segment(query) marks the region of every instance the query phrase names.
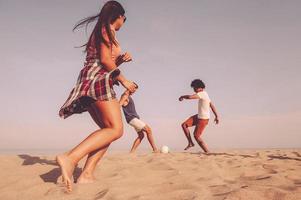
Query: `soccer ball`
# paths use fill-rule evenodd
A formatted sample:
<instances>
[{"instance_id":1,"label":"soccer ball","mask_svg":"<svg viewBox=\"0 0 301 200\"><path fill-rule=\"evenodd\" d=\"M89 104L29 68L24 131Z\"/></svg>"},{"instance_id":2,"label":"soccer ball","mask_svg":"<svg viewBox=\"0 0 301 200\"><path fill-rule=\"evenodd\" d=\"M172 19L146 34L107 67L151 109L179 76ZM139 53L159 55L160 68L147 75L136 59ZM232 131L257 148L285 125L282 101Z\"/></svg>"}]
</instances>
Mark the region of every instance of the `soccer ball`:
<instances>
[{"instance_id":1,"label":"soccer ball","mask_svg":"<svg viewBox=\"0 0 301 200\"><path fill-rule=\"evenodd\" d=\"M163 153L168 153L169 151L169 150L168 146L162 146L161 151Z\"/></svg>"}]
</instances>

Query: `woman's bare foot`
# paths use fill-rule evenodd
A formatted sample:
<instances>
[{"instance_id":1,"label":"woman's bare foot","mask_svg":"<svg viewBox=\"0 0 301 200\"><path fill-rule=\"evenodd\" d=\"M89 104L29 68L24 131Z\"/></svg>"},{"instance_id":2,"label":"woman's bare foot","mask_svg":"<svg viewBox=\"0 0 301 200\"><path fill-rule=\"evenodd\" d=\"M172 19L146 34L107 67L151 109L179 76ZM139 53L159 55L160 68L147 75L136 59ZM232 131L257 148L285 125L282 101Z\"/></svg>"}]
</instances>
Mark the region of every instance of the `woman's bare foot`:
<instances>
[{"instance_id":1,"label":"woman's bare foot","mask_svg":"<svg viewBox=\"0 0 301 200\"><path fill-rule=\"evenodd\" d=\"M68 156L64 154L60 155L59 154L56 158L56 160L59 165L61 169L62 176L62 180L65 186L66 186L67 192L71 192L72 190L72 176L74 169L74 165Z\"/></svg>"},{"instance_id":2,"label":"woman's bare foot","mask_svg":"<svg viewBox=\"0 0 301 200\"><path fill-rule=\"evenodd\" d=\"M188 150L190 148L194 146L193 142L192 144L188 144L186 148L183 150Z\"/></svg>"},{"instance_id":3,"label":"woman's bare foot","mask_svg":"<svg viewBox=\"0 0 301 200\"><path fill-rule=\"evenodd\" d=\"M200 155L201 157L206 156L208 156L212 155L211 152L207 151L209 152L201 152Z\"/></svg>"},{"instance_id":4,"label":"woman's bare foot","mask_svg":"<svg viewBox=\"0 0 301 200\"><path fill-rule=\"evenodd\" d=\"M82 172L80 176L77 180L77 183L82 184L92 183L95 182L96 178L92 175L88 173Z\"/></svg>"}]
</instances>

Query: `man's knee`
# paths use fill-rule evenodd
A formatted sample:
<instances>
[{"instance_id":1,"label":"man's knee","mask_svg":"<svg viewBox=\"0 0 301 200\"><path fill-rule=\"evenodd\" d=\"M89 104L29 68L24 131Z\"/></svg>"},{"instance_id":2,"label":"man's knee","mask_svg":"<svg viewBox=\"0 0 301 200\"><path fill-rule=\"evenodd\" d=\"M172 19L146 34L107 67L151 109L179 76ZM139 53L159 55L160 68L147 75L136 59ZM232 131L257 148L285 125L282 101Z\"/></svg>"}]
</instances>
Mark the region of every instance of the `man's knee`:
<instances>
[{"instance_id":1,"label":"man's knee","mask_svg":"<svg viewBox=\"0 0 301 200\"><path fill-rule=\"evenodd\" d=\"M150 134L152 132L151 128L147 125L142 129L148 134Z\"/></svg>"},{"instance_id":2,"label":"man's knee","mask_svg":"<svg viewBox=\"0 0 301 200\"><path fill-rule=\"evenodd\" d=\"M188 124L184 122L181 124L181 125L183 129L188 128Z\"/></svg>"},{"instance_id":3,"label":"man's knee","mask_svg":"<svg viewBox=\"0 0 301 200\"><path fill-rule=\"evenodd\" d=\"M195 134L194 133L194 138L197 140L202 143L203 141L201 137L201 134L199 133Z\"/></svg>"},{"instance_id":4,"label":"man's knee","mask_svg":"<svg viewBox=\"0 0 301 200\"><path fill-rule=\"evenodd\" d=\"M139 138L140 138L141 141L144 137L144 135L143 131L141 131L137 133Z\"/></svg>"}]
</instances>

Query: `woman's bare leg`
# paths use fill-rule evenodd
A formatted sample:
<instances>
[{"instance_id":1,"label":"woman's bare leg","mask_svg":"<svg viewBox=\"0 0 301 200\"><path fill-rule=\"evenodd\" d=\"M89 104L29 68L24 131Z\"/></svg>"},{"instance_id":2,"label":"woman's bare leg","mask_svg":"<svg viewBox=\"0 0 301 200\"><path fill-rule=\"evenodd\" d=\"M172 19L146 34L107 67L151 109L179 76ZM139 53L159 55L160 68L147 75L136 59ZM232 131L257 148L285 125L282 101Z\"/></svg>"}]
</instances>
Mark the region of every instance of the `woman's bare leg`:
<instances>
[{"instance_id":1,"label":"woman's bare leg","mask_svg":"<svg viewBox=\"0 0 301 200\"><path fill-rule=\"evenodd\" d=\"M140 144L144 137L144 135L143 130L139 132L137 132L138 136L135 140L132 146L130 153L134 153L137 148Z\"/></svg>"},{"instance_id":2,"label":"woman's bare leg","mask_svg":"<svg viewBox=\"0 0 301 200\"><path fill-rule=\"evenodd\" d=\"M100 117L103 123L105 128L96 131L92 133L84 140L78 145L66 154L61 155L57 156L57 161L61 168L62 173L65 185L67 186L68 191L72 191L72 186L71 177L73 173L74 167L84 156L96 150L107 147L110 143L117 139L121 137L123 132L123 126L119 102L115 99L111 101L98 101L94 104L97 111L97 113Z\"/></svg>"},{"instance_id":3,"label":"woman's bare leg","mask_svg":"<svg viewBox=\"0 0 301 200\"><path fill-rule=\"evenodd\" d=\"M182 123L182 128L186 137L188 141L188 145L186 146L184 150L188 150L190 148L194 146L194 144L191 137L190 132L188 128L196 125L196 121L197 115L193 115L195 116L192 116L186 120L186 121Z\"/></svg>"},{"instance_id":4,"label":"woman's bare leg","mask_svg":"<svg viewBox=\"0 0 301 200\"><path fill-rule=\"evenodd\" d=\"M207 146L203 139L201 139L201 136L205 128L208 123L208 120L199 120L199 121L196 126L194 132L194 136L196 140L199 145L204 151L204 152L209 153L208 147Z\"/></svg>"},{"instance_id":5,"label":"woman's bare leg","mask_svg":"<svg viewBox=\"0 0 301 200\"><path fill-rule=\"evenodd\" d=\"M158 150L155 144L153 137L151 128L147 125L146 125L143 130L146 132L147 138L153 150L153 152L158 152Z\"/></svg>"},{"instance_id":6,"label":"woman's bare leg","mask_svg":"<svg viewBox=\"0 0 301 200\"><path fill-rule=\"evenodd\" d=\"M89 154L81 174L77 181L77 183L91 183L95 181L94 172L96 166L99 161L103 156L107 150L110 144L108 146L101 148L90 153ZM104 128L104 126L100 118L97 114L97 111L93 104L89 107L88 111L90 115L94 121L99 127L100 128Z\"/></svg>"},{"instance_id":7,"label":"woman's bare leg","mask_svg":"<svg viewBox=\"0 0 301 200\"><path fill-rule=\"evenodd\" d=\"M94 173L96 166L99 161L103 156L106 152L109 146L109 145L106 146L100 149L94 151L90 153L89 154L88 156L84 167L79 178L78 177L77 183L83 184L86 183L93 183L95 180Z\"/></svg>"}]
</instances>

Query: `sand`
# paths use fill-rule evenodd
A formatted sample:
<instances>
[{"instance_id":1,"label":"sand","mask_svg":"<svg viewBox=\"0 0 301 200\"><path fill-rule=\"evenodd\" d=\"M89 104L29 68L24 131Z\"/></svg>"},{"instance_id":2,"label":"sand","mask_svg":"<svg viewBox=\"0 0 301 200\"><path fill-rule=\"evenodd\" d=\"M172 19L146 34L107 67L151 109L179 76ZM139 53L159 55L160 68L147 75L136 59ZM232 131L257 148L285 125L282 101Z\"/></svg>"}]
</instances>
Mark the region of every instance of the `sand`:
<instances>
[{"instance_id":1,"label":"sand","mask_svg":"<svg viewBox=\"0 0 301 200\"><path fill-rule=\"evenodd\" d=\"M74 184L74 191L70 194L66 194L64 188L60 184L56 184L60 171L54 160L54 156L35 156L26 154L20 155L0 155L0 200L7 200L51 200L55 199L78 200L97 200L101 199L114 200L125 200L129 199L144 200L159 199L186 200L237 200L241 199L252 200L266 199L271 200L301 200L301 149L272 149L270 150L236 150L220 151L209 155L205 155L195 152L174 152L167 154L140 153L133 155L126 153L108 153L97 167L95 175L98 180L94 183L82 185ZM82 161L76 169L74 175L76 180L81 170L83 163Z\"/></svg>"}]
</instances>

